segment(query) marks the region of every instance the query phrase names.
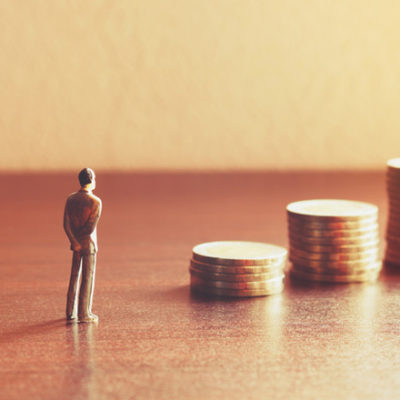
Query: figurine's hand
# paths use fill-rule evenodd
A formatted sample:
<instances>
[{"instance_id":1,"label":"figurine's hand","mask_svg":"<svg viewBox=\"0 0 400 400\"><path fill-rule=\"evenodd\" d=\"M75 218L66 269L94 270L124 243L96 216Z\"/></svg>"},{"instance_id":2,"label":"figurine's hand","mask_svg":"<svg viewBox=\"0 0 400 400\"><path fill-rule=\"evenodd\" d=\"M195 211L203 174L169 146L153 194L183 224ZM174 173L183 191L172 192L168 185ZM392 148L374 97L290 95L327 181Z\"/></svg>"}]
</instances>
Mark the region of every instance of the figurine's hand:
<instances>
[{"instance_id":1,"label":"figurine's hand","mask_svg":"<svg viewBox=\"0 0 400 400\"><path fill-rule=\"evenodd\" d=\"M78 252L80 252L82 250L82 246L78 243L74 243L72 246L73 251Z\"/></svg>"}]
</instances>

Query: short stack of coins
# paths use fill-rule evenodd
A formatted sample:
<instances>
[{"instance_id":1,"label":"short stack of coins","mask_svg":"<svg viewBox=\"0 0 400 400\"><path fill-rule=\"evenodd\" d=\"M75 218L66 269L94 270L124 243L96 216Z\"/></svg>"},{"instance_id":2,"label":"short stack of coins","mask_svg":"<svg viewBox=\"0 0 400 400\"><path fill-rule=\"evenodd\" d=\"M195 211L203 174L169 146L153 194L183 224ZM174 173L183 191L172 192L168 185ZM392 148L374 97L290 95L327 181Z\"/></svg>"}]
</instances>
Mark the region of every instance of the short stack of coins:
<instances>
[{"instance_id":1,"label":"short stack of coins","mask_svg":"<svg viewBox=\"0 0 400 400\"><path fill-rule=\"evenodd\" d=\"M304 280L322 282L336 282L340 283L373 281L377 279L383 264L379 259L379 244L378 209L375 205L356 201L323 199L321 200L309 200L290 203L287 208L290 250L289 251L289 259L292 264L290 272L293 277Z\"/></svg>"},{"instance_id":2,"label":"short stack of coins","mask_svg":"<svg viewBox=\"0 0 400 400\"><path fill-rule=\"evenodd\" d=\"M193 248L192 256L190 267L191 287L193 291L208 295L234 297L242 297L265 296L280 293L283 288L284 269L286 264L287 250L282 247L264 243L240 241L221 241L199 244Z\"/></svg>"},{"instance_id":3,"label":"short stack of coins","mask_svg":"<svg viewBox=\"0 0 400 400\"><path fill-rule=\"evenodd\" d=\"M389 204L389 212L386 233L386 241L385 262L400 267L400 158L396 158L388 161L387 164L387 177L386 181Z\"/></svg>"}]
</instances>

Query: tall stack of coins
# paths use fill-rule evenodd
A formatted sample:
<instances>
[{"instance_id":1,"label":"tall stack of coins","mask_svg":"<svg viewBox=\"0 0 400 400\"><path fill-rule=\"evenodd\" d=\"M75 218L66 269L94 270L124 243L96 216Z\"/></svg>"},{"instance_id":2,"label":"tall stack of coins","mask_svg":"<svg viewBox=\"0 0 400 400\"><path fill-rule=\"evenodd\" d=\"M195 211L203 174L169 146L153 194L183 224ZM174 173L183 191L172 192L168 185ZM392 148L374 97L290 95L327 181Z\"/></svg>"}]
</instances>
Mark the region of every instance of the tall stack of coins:
<instances>
[{"instance_id":1,"label":"tall stack of coins","mask_svg":"<svg viewBox=\"0 0 400 400\"><path fill-rule=\"evenodd\" d=\"M378 210L376 206L368 203L354 201L325 199L323 200L310 200L291 203L287 207L290 249L289 258L292 263L290 272L293 277L305 280L324 282L360 282L377 280L382 266L379 256Z\"/></svg>"},{"instance_id":2,"label":"tall stack of coins","mask_svg":"<svg viewBox=\"0 0 400 400\"><path fill-rule=\"evenodd\" d=\"M385 261L396 266L400 266L400 158L396 158L388 161L387 164L387 188L389 203L389 214L386 232L386 241L387 243L385 255Z\"/></svg>"},{"instance_id":3,"label":"tall stack of coins","mask_svg":"<svg viewBox=\"0 0 400 400\"><path fill-rule=\"evenodd\" d=\"M191 286L193 291L211 295L237 297L243 297L264 296L279 293L283 290L283 270L286 264L287 252L285 248L269 244L255 242L237 241L219 241L200 244L194 247L190 266Z\"/></svg>"}]
</instances>

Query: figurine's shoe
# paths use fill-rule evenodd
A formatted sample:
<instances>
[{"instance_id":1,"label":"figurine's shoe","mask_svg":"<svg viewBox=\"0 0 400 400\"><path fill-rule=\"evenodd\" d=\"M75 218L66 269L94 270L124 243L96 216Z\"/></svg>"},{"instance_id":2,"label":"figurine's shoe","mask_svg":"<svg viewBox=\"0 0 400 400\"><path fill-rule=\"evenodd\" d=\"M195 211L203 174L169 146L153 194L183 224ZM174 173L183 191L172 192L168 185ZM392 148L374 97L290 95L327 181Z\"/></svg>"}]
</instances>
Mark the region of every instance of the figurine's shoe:
<instances>
[{"instance_id":1,"label":"figurine's shoe","mask_svg":"<svg viewBox=\"0 0 400 400\"><path fill-rule=\"evenodd\" d=\"M75 315L67 315L66 317L67 323L72 323L77 322L77 316Z\"/></svg>"},{"instance_id":2,"label":"figurine's shoe","mask_svg":"<svg viewBox=\"0 0 400 400\"><path fill-rule=\"evenodd\" d=\"M79 318L78 322L81 323L88 323L92 322L97 323L99 318L98 317L97 315L93 314L88 314L90 315L83 316L79 316Z\"/></svg>"}]
</instances>

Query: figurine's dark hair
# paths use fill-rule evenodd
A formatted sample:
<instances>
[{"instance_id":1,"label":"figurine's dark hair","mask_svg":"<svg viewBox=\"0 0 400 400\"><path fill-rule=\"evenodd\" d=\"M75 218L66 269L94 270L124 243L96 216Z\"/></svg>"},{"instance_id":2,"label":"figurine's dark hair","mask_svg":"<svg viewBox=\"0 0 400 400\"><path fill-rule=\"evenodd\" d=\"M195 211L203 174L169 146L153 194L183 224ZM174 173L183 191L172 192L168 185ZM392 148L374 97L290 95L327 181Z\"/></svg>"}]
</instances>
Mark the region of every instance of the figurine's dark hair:
<instances>
[{"instance_id":1,"label":"figurine's dark hair","mask_svg":"<svg viewBox=\"0 0 400 400\"><path fill-rule=\"evenodd\" d=\"M89 168L85 168L81 170L78 177L81 186L84 186L93 182L95 176L94 175L94 171Z\"/></svg>"}]
</instances>

